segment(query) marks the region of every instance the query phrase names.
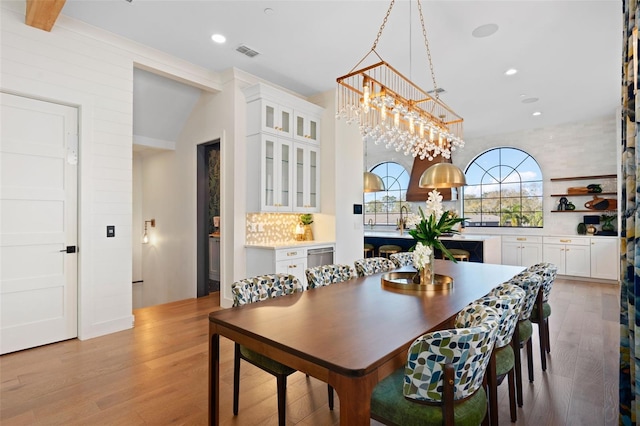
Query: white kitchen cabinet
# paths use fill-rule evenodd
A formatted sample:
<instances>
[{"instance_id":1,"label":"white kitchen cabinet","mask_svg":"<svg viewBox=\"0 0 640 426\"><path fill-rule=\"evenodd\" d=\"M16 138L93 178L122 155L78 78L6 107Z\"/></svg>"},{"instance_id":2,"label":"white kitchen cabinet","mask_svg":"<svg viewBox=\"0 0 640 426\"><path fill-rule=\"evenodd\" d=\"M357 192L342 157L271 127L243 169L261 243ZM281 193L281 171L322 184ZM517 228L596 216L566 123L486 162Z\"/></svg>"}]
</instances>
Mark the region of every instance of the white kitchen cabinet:
<instances>
[{"instance_id":1,"label":"white kitchen cabinet","mask_svg":"<svg viewBox=\"0 0 640 426\"><path fill-rule=\"evenodd\" d=\"M593 278L616 280L620 279L619 239L616 237L592 237L590 240L590 254L591 276Z\"/></svg>"},{"instance_id":2,"label":"white kitchen cabinet","mask_svg":"<svg viewBox=\"0 0 640 426\"><path fill-rule=\"evenodd\" d=\"M319 175L320 170L319 161L319 152L318 148L307 144L294 143L294 189L293 194L294 198L293 209L295 212L308 213L319 212L319 198L320 194L319 189L320 180Z\"/></svg>"},{"instance_id":3,"label":"white kitchen cabinet","mask_svg":"<svg viewBox=\"0 0 640 426\"><path fill-rule=\"evenodd\" d=\"M307 288L305 271L307 267L307 249L305 245L300 247L276 249L267 247L247 247L247 262L246 273L248 277L276 273L284 273L293 275L298 278L305 289Z\"/></svg>"},{"instance_id":4,"label":"white kitchen cabinet","mask_svg":"<svg viewBox=\"0 0 640 426\"><path fill-rule=\"evenodd\" d=\"M527 267L542 262L542 238L534 236L502 236L502 264L506 265L525 266Z\"/></svg>"},{"instance_id":5,"label":"white kitchen cabinet","mask_svg":"<svg viewBox=\"0 0 640 426\"><path fill-rule=\"evenodd\" d=\"M292 140L279 138L274 135L260 133L247 138L247 149L252 154L247 156L247 175L248 179L247 196L247 206L250 211L281 212L292 211L292 197L293 151Z\"/></svg>"},{"instance_id":6,"label":"white kitchen cabinet","mask_svg":"<svg viewBox=\"0 0 640 426\"><path fill-rule=\"evenodd\" d=\"M248 117L252 117L247 123L247 134L250 135L262 132L269 133L280 137L293 138L294 134L293 120L294 116L293 108L289 106L283 105L277 101L266 98L258 98L247 104L247 109Z\"/></svg>"},{"instance_id":7,"label":"white kitchen cabinet","mask_svg":"<svg viewBox=\"0 0 640 426\"><path fill-rule=\"evenodd\" d=\"M296 110L294 124L295 130L294 135L295 139L306 142L318 143L320 140L320 118L302 111Z\"/></svg>"},{"instance_id":8,"label":"white kitchen cabinet","mask_svg":"<svg viewBox=\"0 0 640 426\"><path fill-rule=\"evenodd\" d=\"M543 242L543 258L545 262L549 262L555 264L558 268L558 274L585 277L591 277L591 269L590 265L591 259L590 239L586 237L544 237Z\"/></svg>"}]
</instances>

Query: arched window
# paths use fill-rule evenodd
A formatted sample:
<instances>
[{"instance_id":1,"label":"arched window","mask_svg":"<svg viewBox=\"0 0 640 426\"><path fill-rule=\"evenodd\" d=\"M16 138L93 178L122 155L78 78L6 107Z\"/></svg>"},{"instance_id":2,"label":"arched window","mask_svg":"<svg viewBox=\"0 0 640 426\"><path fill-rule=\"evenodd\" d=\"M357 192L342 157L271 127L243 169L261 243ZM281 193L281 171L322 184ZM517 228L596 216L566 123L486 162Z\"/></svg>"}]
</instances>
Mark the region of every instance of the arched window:
<instances>
[{"instance_id":1,"label":"arched window","mask_svg":"<svg viewBox=\"0 0 640 426\"><path fill-rule=\"evenodd\" d=\"M406 193L409 182L409 174L403 166L394 162L384 162L374 167L371 172L381 177L385 186L386 191L364 193L364 224L370 223L380 225L396 225L399 218L401 205L409 204L406 201Z\"/></svg>"},{"instance_id":2,"label":"arched window","mask_svg":"<svg viewBox=\"0 0 640 426\"><path fill-rule=\"evenodd\" d=\"M543 185L541 169L535 159L525 152L515 148L502 147L486 151L477 157L468 167L465 172L467 185L463 190L463 203L464 217L468 218L465 226L478 227L543 227Z\"/></svg>"}]
</instances>

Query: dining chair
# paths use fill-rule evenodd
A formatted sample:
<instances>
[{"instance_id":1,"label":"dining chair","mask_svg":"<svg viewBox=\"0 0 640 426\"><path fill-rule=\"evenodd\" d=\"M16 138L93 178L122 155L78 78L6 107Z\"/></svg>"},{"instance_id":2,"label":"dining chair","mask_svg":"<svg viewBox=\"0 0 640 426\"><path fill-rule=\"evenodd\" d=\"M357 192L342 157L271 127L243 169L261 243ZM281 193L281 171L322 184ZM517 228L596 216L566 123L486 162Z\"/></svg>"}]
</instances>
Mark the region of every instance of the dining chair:
<instances>
[{"instance_id":1,"label":"dining chair","mask_svg":"<svg viewBox=\"0 0 640 426\"><path fill-rule=\"evenodd\" d=\"M231 289L233 300L233 306L236 307L265 300L271 298L283 296L303 291L302 285L295 276L286 274L274 274L251 277L233 283ZM238 415L240 371L240 360L242 359L275 376L277 381L278 420L279 426L285 426L286 398L286 378L296 370L269 358L260 353L254 351L235 342L234 369L233 414Z\"/></svg>"},{"instance_id":2,"label":"dining chair","mask_svg":"<svg viewBox=\"0 0 640 426\"><path fill-rule=\"evenodd\" d=\"M349 265L333 264L323 265L306 269L305 272L307 278L308 288L311 289L345 281L355 277L354 268Z\"/></svg>"},{"instance_id":3,"label":"dining chair","mask_svg":"<svg viewBox=\"0 0 640 426\"><path fill-rule=\"evenodd\" d=\"M496 287L486 296L473 302L490 307L496 310L500 316L498 330L494 347L487 372L487 385L489 396L489 419L492 426L498 426L498 419L497 388L506 375L508 382L511 422L517 421L515 385L515 357L512 342L512 337L516 328L522 304L526 296L526 292L517 286L506 283Z\"/></svg>"},{"instance_id":4,"label":"dining chair","mask_svg":"<svg viewBox=\"0 0 640 426\"><path fill-rule=\"evenodd\" d=\"M531 322L538 325L542 370L546 372L546 359L547 355L550 351L549 318L551 314L551 308L548 302L549 298L557 273L557 266L551 263L545 262L528 267L526 271L534 272L542 277L542 285L531 315Z\"/></svg>"},{"instance_id":5,"label":"dining chair","mask_svg":"<svg viewBox=\"0 0 640 426\"><path fill-rule=\"evenodd\" d=\"M378 383L373 391L371 399L371 417L377 421L392 425L479 425L487 414L487 397L483 386L483 378L488 365L497 332L499 321L499 314L491 308L477 304L467 306L467 327L430 332L416 339L409 348L406 364Z\"/></svg>"},{"instance_id":6,"label":"dining chair","mask_svg":"<svg viewBox=\"0 0 640 426\"><path fill-rule=\"evenodd\" d=\"M386 258L382 257L375 257L371 258L368 258L356 260L354 264L358 277L368 276L374 274L383 272L387 272L396 268L395 264L390 260Z\"/></svg>"},{"instance_id":7,"label":"dining chair","mask_svg":"<svg viewBox=\"0 0 640 426\"><path fill-rule=\"evenodd\" d=\"M414 257L413 252L402 252L398 253L390 254L389 258L395 265L397 269L403 266L412 266Z\"/></svg>"},{"instance_id":8,"label":"dining chair","mask_svg":"<svg viewBox=\"0 0 640 426\"><path fill-rule=\"evenodd\" d=\"M532 338L532 325L530 319L531 313L535 304L542 282L542 278L538 274L531 272L525 270L508 281L509 284L516 285L524 290L526 294L524 301L522 305L517 326L514 332L513 341L516 346L514 352L515 358L516 390L518 406L523 406L523 388L522 379L521 350L526 344L529 383L534 381L533 367Z\"/></svg>"}]
</instances>

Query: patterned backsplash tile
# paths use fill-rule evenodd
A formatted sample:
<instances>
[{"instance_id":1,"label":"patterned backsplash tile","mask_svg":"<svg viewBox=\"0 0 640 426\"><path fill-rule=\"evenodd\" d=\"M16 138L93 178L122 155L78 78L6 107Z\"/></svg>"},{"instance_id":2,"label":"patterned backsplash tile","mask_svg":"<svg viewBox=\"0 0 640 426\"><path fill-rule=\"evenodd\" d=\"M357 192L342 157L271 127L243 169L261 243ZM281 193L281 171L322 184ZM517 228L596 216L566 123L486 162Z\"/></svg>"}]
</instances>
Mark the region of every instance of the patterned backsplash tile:
<instances>
[{"instance_id":1,"label":"patterned backsplash tile","mask_svg":"<svg viewBox=\"0 0 640 426\"><path fill-rule=\"evenodd\" d=\"M296 233L295 235L296 227L299 222L300 214L288 213L248 213L246 216L246 244L274 244L285 243L295 241Z\"/></svg>"}]
</instances>

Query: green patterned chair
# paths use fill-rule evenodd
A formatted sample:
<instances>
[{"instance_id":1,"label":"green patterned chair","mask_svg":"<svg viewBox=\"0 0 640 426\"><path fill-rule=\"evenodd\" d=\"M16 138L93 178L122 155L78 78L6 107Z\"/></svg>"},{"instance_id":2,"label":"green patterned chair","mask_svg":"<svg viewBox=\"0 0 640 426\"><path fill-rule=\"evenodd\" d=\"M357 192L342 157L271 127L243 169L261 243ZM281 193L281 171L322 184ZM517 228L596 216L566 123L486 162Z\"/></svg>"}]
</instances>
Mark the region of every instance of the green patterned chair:
<instances>
[{"instance_id":1,"label":"green patterned chair","mask_svg":"<svg viewBox=\"0 0 640 426\"><path fill-rule=\"evenodd\" d=\"M306 269L305 272L307 279L309 289L311 289L345 281L355 277L354 268L348 265L331 264L329 265L324 265Z\"/></svg>"},{"instance_id":2,"label":"green patterned chair","mask_svg":"<svg viewBox=\"0 0 640 426\"><path fill-rule=\"evenodd\" d=\"M282 274L273 274L253 277L234 282L231 288L233 299L233 306L236 307L273 298L304 291L299 280L292 275ZM286 381L288 376L297 371L235 342L233 413L238 415L240 370L240 360L242 359L275 376L277 381L278 419L280 426L285 426L286 396Z\"/></svg>"},{"instance_id":3,"label":"green patterned chair","mask_svg":"<svg viewBox=\"0 0 640 426\"><path fill-rule=\"evenodd\" d=\"M395 264L390 260L386 258L382 257L375 257L371 258L368 258L356 260L354 264L358 277L368 276L374 274L383 272L387 272L396 268Z\"/></svg>"},{"instance_id":4,"label":"green patterned chair","mask_svg":"<svg viewBox=\"0 0 640 426\"><path fill-rule=\"evenodd\" d=\"M494 343L500 316L495 310L481 305L470 305L465 308L468 318L467 327L431 332L416 339L410 347L405 367L400 368L377 384L373 391L371 401L371 418L389 425L448 425L476 426L485 418L487 411L487 400L483 385L483 379Z\"/></svg>"},{"instance_id":5,"label":"green patterned chair","mask_svg":"<svg viewBox=\"0 0 640 426\"><path fill-rule=\"evenodd\" d=\"M551 308L548 302L551 290L557 274L557 266L551 263L543 262L529 267L527 271L536 273L542 277L542 285L538 299L533 309L531 316L531 322L538 324L539 339L540 345L542 371L546 371L546 359L547 353L550 353L549 318L551 314ZM542 310L542 315L539 314Z\"/></svg>"},{"instance_id":6,"label":"green patterned chair","mask_svg":"<svg viewBox=\"0 0 640 426\"><path fill-rule=\"evenodd\" d=\"M530 319L531 313L534 307L542 282L542 278L538 274L528 271L524 271L508 281L509 284L516 285L525 290L526 294L520 313L518 324L514 332L513 341L518 345L515 349L515 365L517 402L519 406L523 406L523 392L522 375L521 356L520 349L526 346L527 354L529 382L533 382L534 378L533 370L532 335L532 325Z\"/></svg>"},{"instance_id":7,"label":"green patterned chair","mask_svg":"<svg viewBox=\"0 0 640 426\"><path fill-rule=\"evenodd\" d=\"M398 268L405 266L412 266L414 257L412 252L399 252L401 253L390 254L389 258L395 265Z\"/></svg>"},{"instance_id":8,"label":"green patterned chair","mask_svg":"<svg viewBox=\"0 0 640 426\"><path fill-rule=\"evenodd\" d=\"M511 421L517 421L515 385L515 357L512 338L518 323L521 308L526 296L526 292L518 286L505 283L496 287L486 296L475 302L495 309L500 315L499 325L495 345L487 373L487 386L489 394L489 409L490 425L498 426L498 397L497 388L504 378L508 377L508 385Z\"/></svg>"}]
</instances>

